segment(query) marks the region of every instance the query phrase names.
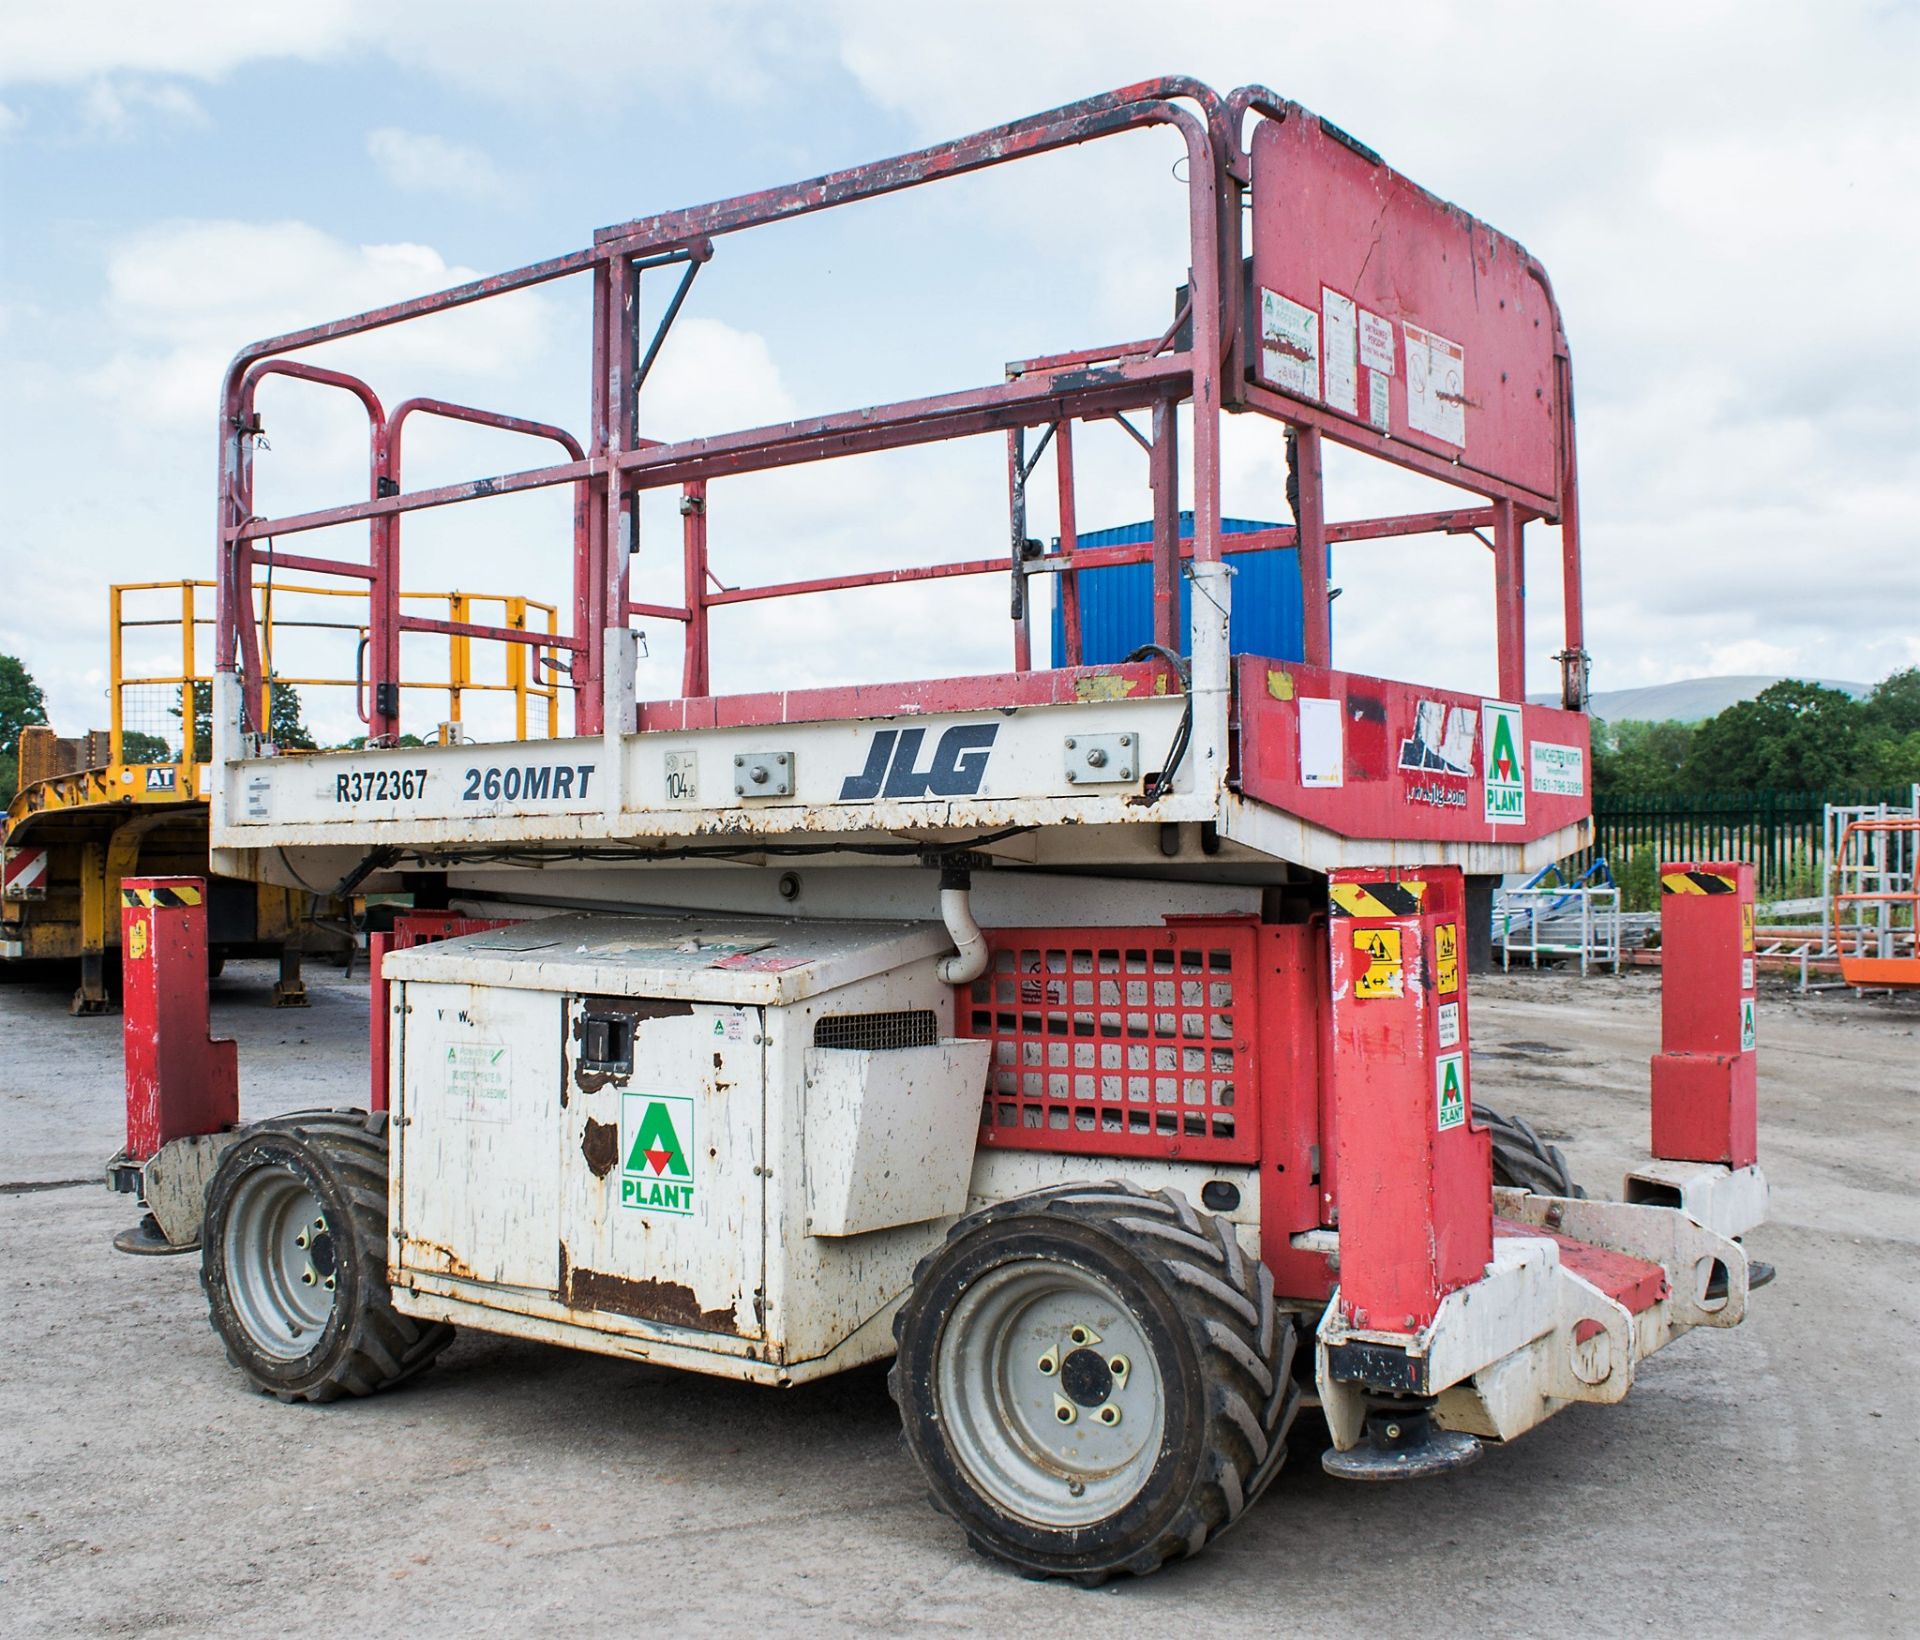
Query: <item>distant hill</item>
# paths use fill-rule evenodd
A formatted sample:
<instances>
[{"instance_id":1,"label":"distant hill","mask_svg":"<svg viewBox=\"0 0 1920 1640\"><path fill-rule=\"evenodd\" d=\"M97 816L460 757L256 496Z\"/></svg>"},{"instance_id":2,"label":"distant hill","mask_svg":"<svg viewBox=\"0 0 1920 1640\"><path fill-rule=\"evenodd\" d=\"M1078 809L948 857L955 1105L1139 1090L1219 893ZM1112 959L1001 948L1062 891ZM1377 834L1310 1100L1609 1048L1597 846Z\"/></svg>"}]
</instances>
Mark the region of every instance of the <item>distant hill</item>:
<instances>
[{"instance_id":1,"label":"distant hill","mask_svg":"<svg viewBox=\"0 0 1920 1640\"><path fill-rule=\"evenodd\" d=\"M1609 722L1636 721L1698 722L1714 716L1732 704L1752 698L1783 678L1773 675L1736 675L1687 679L1649 687L1595 692L1590 701L1591 715ZM1806 679L1863 699L1871 691L1872 685L1838 680ZM1537 704L1559 704L1557 695L1545 694L1529 697Z\"/></svg>"}]
</instances>

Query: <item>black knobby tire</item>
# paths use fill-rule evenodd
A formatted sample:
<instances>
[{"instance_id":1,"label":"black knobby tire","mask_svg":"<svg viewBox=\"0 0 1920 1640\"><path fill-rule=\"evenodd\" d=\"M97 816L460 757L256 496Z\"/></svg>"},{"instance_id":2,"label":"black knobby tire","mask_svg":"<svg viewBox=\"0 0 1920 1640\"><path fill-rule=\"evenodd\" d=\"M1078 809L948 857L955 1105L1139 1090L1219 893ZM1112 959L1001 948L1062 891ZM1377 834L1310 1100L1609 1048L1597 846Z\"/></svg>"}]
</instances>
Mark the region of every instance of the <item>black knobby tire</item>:
<instances>
[{"instance_id":1,"label":"black knobby tire","mask_svg":"<svg viewBox=\"0 0 1920 1640\"><path fill-rule=\"evenodd\" d=\"M255 1387L284 1401L325 1402L387 1389L423 1371L455 1336L452 1326L415 1320L395 1310L388 1281L388 1150L386 1114L341 1110L298 1113L256 1124L226 1152L208 1188L203 1234L202 1280L213 1328L223 1339L230 1359ZM310 1234L305 1269L294 1275L287 1264L289 1234L295 1227Z\"/></svg>"},{"instance_id":2,"label":"black knobby tire","mask_svg":"<svg viewBox=\"0 0 1920 1640\"><path fill-rule=\"evenodd\" d=\"M1535 1194L1585 1199L1586 1192L1573 1180L1566 1158L1558 1147L1545 1141L1525 1118L1507 1116L1476 1101L1474 1105L1474 1118L1492 1130L1492 1168L1494 1185L1523 1189Z\"/></svg>"},{"instance_id":3,"label":"black knobby tire","mask_svg":"<svg viewBox=\"0 0 1920 1640\"><path fill-rule=\"evenodd\" d=\"M934 1506L960 1523L975 1550L1033 1575L1070 1577L1091 1585L1123 1570L1142 1576L1200 1549L1237 1521L1280 1469L1301 1393L1292 1372L1296 1341L1293 1319L1276 1308L1271 1272L1241 1248L1229 1221L1195 1209L1176 1190L1150 1191L1113 1181L1064 1187L1014 1199L962 1219L920 1267L894 1327L898 1352L888 1383L902 1416L904 1439L930 1485ZM1118 1330L1141 1338L1150 1350L1163 1418L1158 1445L1141 1450L1142 1477L1132 1492L1107 1495L1100 1518L1047 1521L1020 1511L1012 1491L967 1457L973 1414L950 1389L957 1362L973 1362L968 1339L949 1336L965 1326L971 1293L1016 1280L1045 1282L1055 1272L1065 1282L1085 1281L1110 1293L1127 1312ZM1005 1374L980 1370L1000 1408L1040 1387L1013 1383L1053 1331L1041 1322L1015 1329ZM1060 1470L1060 1503L1065 1505L1070 1471ZM1065 1388L1071 1359L1061 1362L1058 1385Z\"/></svg>"}]
</instances>

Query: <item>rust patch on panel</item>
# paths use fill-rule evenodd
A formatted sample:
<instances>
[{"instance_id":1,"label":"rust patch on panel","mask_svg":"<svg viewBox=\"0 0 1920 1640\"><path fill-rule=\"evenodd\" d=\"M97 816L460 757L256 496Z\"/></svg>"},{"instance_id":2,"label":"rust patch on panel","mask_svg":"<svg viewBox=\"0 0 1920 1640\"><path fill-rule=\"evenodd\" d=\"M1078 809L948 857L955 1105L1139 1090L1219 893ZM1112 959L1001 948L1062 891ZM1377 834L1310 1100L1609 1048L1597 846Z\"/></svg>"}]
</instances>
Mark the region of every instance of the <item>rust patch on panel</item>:
<instances>
[{"instance_id":1,"label":"rust patch on panel","mask_svg":"<svg viewBox=\"0 0 1920 1640\"><path fill-rule=\"evenodd\" d=\"M407 1238L403 1245L402 1266L428 1270L462 1280L479 1280L476 1272L449 1247L443 1244L418 1238Z\"/></svg>"},{"instance_id":2,"label":"rust patch on panel","mask_svg":"<svg viewBox=\"0 0 1920 1640\"><path fill-rule=\"evenodd\" d=\"M616 1124L604 1123L589 1118L586 1123L580 1149L589 1169L596 1178L605 1179L619 1160L619 1132Z\"/></svg>"},{"instance_id":3,"label":"rust patch on panel","mask_svg":"<svg viewBox=\"0 0 1920 1640\"><path fill-rule=\"evenodd\" d=\"M682 1284L649 1279L637 1279L573 1266L565 1242L559 1244L559 1297L571 1308L603 1311L698 1330L740 1335L733 1308L702 1311L692 1289Z\"/></svg>"}]
</instances>

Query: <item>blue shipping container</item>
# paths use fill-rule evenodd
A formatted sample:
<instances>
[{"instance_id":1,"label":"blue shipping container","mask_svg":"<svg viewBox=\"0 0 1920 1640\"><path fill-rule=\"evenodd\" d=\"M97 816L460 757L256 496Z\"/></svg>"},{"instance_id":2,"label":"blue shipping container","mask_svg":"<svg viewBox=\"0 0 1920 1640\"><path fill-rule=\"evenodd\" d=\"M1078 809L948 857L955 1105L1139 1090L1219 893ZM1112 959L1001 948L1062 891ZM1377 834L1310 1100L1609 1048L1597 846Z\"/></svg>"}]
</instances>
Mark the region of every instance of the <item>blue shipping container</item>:
<instances>
[{"instance_id":1,"label":"blue shipping container","mask_svg":"<svg viewBox=\"0 0 1920 1640\"><path fill-rule=\"evenodd\" d=\"M1295 549L1283 548L1227 555L1235 574L1231 583L1230 651L1298 662L1304 655L1302 596ZM1116 565L1083 571L1078 575L1084 665L1114 664L1153 639L1151 564ZM1145 543L1152 539L1151 522L1080 533L1077 544L1086 548ZM1182 655L1190 653L1190 582L1183 574L1179 583L1179 645ZM1056 585L1051 634L1052 666L1066 665L1064 623ZM1280 527L1255 520L1223 519L1222 534L1235 534ZM1194 516L1187 510L1180 515L1180 539L1191 540Z\"/></svg>"}]
</instances>

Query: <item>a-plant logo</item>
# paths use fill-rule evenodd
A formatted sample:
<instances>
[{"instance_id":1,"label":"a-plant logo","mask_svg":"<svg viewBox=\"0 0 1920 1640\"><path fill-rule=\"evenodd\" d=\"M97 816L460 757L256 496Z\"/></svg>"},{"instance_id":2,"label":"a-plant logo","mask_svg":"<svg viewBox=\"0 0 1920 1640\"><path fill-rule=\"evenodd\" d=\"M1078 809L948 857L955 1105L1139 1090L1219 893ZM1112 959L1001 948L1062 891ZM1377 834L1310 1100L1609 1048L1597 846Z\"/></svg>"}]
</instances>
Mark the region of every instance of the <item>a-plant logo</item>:
<instances>
[{"instance_id":1,"label":"a-plant logo","mask_svg":"<svg viewBox=\"0 0 1920 1640\"><path fill-rule=\"evenodd\" d=\"M695 1211L695 1101L686 1097L627 1092L622 1095L622 1166L620 1178L620 1206L635 1210L689 1216Z\"/></svg>"},{"instance_id":2,"label":"a-plant logo","mask_svg":"<svg viewBox=\"0 0 1920 1640\"><path fill-rule=\"evenodd\" d=\"M1440 1056L1435 1063L1437 1114L1437 1130L1443 1131L1462 1126L1466 1120L1466 1109L1464 1079L1464 1056L1458 1052Z\"/></svg>"},{"instance_id":3,"label":"a-plant logo","mask_svg":"<svg viewBox=\"0 0 1920 1640\"><path fill-rule=\"evenodd\" d=\"M1523 718L1519 707L1486 701L1482 707L1485 753L1484 787L1486 823L1493 825L1525 823L1526 816L1526 773L1520 749Z\"/></svg>"}]
</instances>

